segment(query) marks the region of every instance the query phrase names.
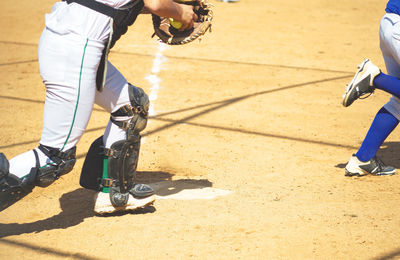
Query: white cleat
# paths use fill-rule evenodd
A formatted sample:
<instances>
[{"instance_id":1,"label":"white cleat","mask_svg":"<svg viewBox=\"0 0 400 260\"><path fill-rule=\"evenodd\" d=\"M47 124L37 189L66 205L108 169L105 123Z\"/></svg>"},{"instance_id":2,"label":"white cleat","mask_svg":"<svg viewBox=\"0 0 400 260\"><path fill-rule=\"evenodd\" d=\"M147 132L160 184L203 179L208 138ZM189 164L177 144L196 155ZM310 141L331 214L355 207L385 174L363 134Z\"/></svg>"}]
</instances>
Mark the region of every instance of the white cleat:
<instances>
[{"instance_id":1,"label":"white cleat","mask_svg":"<svg viewBox=\"0 0 400 260\"><path fill-rule=\"evenodd\" d=\"M385 165L382 160L381 160L377 157L376 156L371 159L370 160L365 162L361 161L353 154L350 159L345 168L345 176L361 176L369 174L380 176L389 175L394 175L396 171L394 167Z\"/></svg>"},{"instance_id":2,"label":"white cleat","mask_svg":"<svg viewBox=\"0 0 400 260\"><path fill-rule=\"evenodd\" d=\"M373 84L373 79L381 73L380 69L369 60L365 59L359 66L358 64L358 69L356 73L351 82L347 85L345 93L343 97L342 105L346 107L350 106L354 101L360 98L362 99L367 97L374 92L375 88ZM369 94L368 96L364 95Z\"/></svg>"}]
</instances>

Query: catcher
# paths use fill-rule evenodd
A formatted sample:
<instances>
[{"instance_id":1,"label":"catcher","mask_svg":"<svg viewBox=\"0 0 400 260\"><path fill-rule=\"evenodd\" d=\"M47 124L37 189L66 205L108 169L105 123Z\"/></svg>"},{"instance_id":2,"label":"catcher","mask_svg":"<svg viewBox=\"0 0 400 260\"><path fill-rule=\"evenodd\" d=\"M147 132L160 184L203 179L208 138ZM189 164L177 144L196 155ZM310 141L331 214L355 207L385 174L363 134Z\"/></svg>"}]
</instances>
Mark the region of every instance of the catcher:
<instances>
[{"instance_id":1,"label":"catcher","mask_svg":"<svg viewBox=\"0 0 400 260\"><path fill-rule=\"evenodd\" d=\"M141 135L147 124L149 100L143 89L133 85L107 59L109 51L134 22L140 13L151 13L155 16L172 18L181 24L180 32L192 31L199 18L195 11L194 2L187 4L176 3L171 0L66 0L55 3L50 14L46 14L45 25L38 47L38 58L41 77L46 88L42 133L39 146L8 160L4 154L0 153L0 212L32 191L35 186L45 187L72 170L76 161L76 146L87 127L94 104L99 105L111 114L103 135L93 142L86 156L81 172L80 183L84 188L96 190L95 212L100 214L131 210L151 204L155 199L154 192L150 186L136 183L135 176L139 155Z\"/></svg>"}]
</instances>

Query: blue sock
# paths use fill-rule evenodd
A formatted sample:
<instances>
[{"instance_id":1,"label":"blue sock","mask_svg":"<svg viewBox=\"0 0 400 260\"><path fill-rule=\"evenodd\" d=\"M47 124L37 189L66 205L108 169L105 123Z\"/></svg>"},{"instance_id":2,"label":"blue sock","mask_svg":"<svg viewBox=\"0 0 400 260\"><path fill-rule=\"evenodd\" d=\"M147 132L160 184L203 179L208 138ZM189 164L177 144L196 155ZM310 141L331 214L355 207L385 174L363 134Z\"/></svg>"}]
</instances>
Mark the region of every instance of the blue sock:
<instances>
[{"instance_id":1,"label":"blue sock","mask_svg":"<svg viewBox=\"0 0 400 260\"><path fill-rule=\"evenodd\" d=\"M373 83L375 87L391 94L399 98L400 98L400 79L397 78L383 73L380 73L379 75L375 77Z\"/></svg>"},{"instance_id":2,"label":"blue sock","mask_svg":"<svg viewBox=\"0 0 400 260\"><path fill-rule=\"evenodd\" d=\"M378 112L374 119L366 136L359 150L356 154L359 160L363 161L367 161L374 157L382 144L389 135L395 128L398 124L399 120L390 113L383 107L378 111Z\"/></svg>"}]
</instances>

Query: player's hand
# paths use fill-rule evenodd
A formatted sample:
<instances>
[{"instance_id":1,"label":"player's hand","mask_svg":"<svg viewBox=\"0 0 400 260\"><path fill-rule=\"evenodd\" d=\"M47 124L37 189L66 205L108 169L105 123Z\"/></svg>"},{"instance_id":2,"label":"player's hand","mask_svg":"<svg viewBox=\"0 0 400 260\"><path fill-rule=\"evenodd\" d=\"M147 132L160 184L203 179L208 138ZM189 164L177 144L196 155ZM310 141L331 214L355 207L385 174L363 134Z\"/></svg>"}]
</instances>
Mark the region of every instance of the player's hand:
<instances>
[{"instance_id":1,"label":"player's hand","mask_svg":"<svg viewBox=\"0 0 400 260\"><path fill-rule=\"evenodd\" d=\"M181 7L182 13L181 19L177 19L182 23L182 28L181 26L180 31L184 31L184 30L193 28L194 24L194 23L198 18L196 14L195 14L193 10L193 6L189 5L181 4L178 5Z\"/></svg>"}]
</instances>

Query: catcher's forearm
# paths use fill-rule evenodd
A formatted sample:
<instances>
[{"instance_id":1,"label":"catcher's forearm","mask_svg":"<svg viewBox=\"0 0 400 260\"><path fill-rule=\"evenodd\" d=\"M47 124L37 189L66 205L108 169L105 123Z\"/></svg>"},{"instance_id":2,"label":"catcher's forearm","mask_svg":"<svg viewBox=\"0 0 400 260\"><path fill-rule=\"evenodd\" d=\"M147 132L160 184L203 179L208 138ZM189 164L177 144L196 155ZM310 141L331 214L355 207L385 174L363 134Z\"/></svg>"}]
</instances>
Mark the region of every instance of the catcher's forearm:
<instances>
[{"instance_id":1,"label":"catcher's forearm","mask_svg":"<svg viewBox=\"0 0 400 260\"><path fill-rule=\"evenodd\" d=\"M145 8L152 13L162 17L168 17L173 18L177 20L182 20L182 15L183 17L184 12L183 8L172 0L144 0Z\"/></svg>"}]
</instances>

